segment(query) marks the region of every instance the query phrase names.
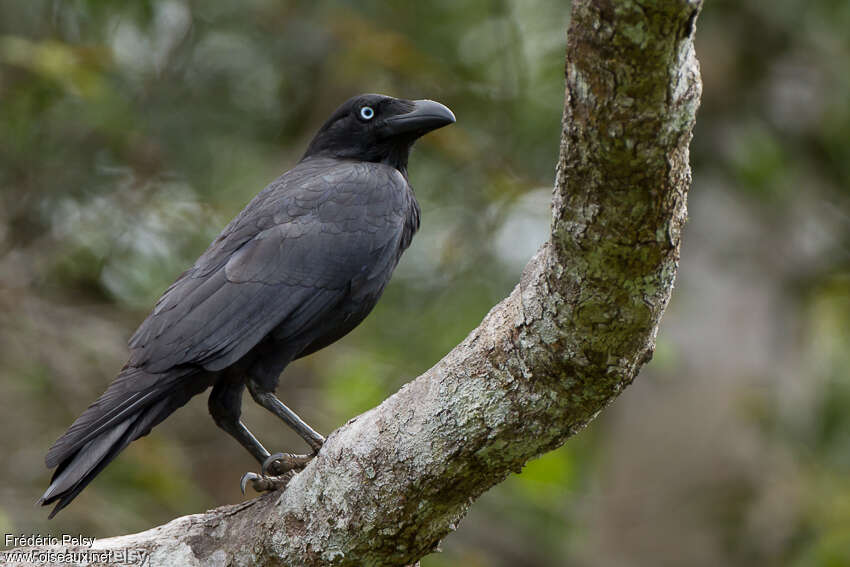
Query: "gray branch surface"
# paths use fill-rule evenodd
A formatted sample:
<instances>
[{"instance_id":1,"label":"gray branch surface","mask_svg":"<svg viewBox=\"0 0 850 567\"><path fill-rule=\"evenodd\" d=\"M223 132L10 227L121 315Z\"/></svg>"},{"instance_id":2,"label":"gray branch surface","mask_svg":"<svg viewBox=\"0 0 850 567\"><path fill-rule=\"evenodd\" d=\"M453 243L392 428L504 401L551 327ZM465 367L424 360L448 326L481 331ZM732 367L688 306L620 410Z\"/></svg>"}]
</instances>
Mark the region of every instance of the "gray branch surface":
<instances>
[{"instance_id":1,"label":"gray branch surface","mask_svg":"<svg viewBox=\"0 0 850 567\"><path fill-rule=\"evenodd\" d=\"M320 566L409 565L434 549L455 528L474 499L534 458L561 445L567 438L581 429L633 380L642 364L650 359L660 318L669 300L677 270L681 232L686 219L686 196L691 180L687 153L702 87L693 47L694 25L702 0L577 0L573 2L566 63L566 95L560 154L552 207L551 238L529 263L512 294L492 309L477 328L438 363L375 408L355 418L330 435L319 456L283 490L248 502L180 518L147 532L95 541L94 550L134 550L148 554L150 566L238 565Z\"/></svg>"}]
</instances>

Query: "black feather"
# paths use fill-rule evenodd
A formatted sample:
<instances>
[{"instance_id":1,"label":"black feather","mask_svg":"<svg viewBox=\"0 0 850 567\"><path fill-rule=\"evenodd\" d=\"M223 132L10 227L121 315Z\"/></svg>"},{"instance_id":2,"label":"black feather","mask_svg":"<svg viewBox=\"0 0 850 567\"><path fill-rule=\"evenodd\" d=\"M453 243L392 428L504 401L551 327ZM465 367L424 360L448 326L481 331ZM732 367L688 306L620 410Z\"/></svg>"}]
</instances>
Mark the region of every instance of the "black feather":
<instances>
[{"instance_id":1,"label":"black feather","mask_svg":"<svg viewBox=\"0 0 850 567\"><path fill-rule=\"evenodd\" d=\"M57 503L50 517L66 506L129 443L142 436L195 395L213 385L227 393L227 384L258 381L273 390L278 376L289 361L320 349L348 333L373 309L419 224L419 209L407 179L407 160L413 141L423 133L455 121L449 110L433 101L406 101L378 95L362 95L344 103L318 132L301 161L259 193L164 294L130 340L130 360L106 392L81 415L47 452L46 465L57 468L40 504ZM366 104L375 111L373 119L365 120L358 111ZM232 411L238 416L238 396L224 396Z\"/></svg>"}]
</instances>

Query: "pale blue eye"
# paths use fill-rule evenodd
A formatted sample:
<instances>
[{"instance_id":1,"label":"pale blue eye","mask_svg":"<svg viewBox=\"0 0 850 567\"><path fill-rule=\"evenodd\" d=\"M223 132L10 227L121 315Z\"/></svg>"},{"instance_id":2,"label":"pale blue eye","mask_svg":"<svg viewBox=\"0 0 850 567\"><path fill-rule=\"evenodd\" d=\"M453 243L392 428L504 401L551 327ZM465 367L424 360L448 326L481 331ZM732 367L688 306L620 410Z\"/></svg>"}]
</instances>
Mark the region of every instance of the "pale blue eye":
<instances>
[{"instance_id":1,"label":"pale blue eye","mask_svg":"<svg viewBox=\"0 0 850 567\"><path fill-rule=\"evenodd\" d=\"M360 116L365 120L371 120L374 116L374 111L371 107L367 106L365 106L360 109Z\"/></svg>"}]
</instances>

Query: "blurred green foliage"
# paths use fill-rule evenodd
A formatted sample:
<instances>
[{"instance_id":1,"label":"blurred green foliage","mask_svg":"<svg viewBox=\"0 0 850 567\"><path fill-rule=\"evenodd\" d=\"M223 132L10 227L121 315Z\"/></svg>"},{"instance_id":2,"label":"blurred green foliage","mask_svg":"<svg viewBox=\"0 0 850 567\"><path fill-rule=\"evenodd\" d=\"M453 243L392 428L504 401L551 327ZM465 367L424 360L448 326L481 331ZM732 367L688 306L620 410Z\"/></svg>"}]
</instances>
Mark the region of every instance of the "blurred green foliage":
<instances>
[{"instance_id":1,"label":"blurred green foliage","mask_svg":"<svg viewBox=\"0 0 850 567\"><path fill-rule=\"evenodd\" d=\"M345 341L293 365L282 378L280 397L325 433L375 404L431 365L462 339L515 284L523 265L547 236L550 192L558 149L568 6L543 0L307 3L265 0L153 0L119 3L94 0L0 0L0 419L1 531L117 535L240 498L237 479L255 463L208 420L203 398L194 401L121 456L53 523L32 505L49 479L42 458L50 444L111 380L127 356L124 343L159 295L255 193L298 159L312 134L338 103L361 91L440 100L455 110L459 123L421 140L411 161L410 175L423 211L423 226L376 311ZM591 428L486 494L425 566L476 565L850 565L850 154L850 3L832 0L760 2L708 1L698 25L697 46L706 88L692 147L694 186L679 283L661 332L655 359L635 384ZM274 450L297 450L300 442L263 412L246 403L245 419L261 440Z\"/></svg>"}]
</instances>

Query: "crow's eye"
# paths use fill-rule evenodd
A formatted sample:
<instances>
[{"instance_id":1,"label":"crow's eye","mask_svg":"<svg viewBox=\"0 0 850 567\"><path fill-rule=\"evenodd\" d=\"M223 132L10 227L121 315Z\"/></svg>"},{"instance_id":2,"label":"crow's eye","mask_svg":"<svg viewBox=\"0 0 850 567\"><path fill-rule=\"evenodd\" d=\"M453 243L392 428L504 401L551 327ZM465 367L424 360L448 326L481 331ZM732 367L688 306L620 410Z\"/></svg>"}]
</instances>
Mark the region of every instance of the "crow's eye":
<instances>
[{"instance_id":1,"label":"crow's eye","mask_svg":"<svg viewBox=\"0 0 850 567\"><path fill-rule=\"evenodd\" d=\"M374 111L371 107L367 106L365 106L360 109L360 116L365 120L371 120L374 116Z\"/></svg>"}]
</instances>

